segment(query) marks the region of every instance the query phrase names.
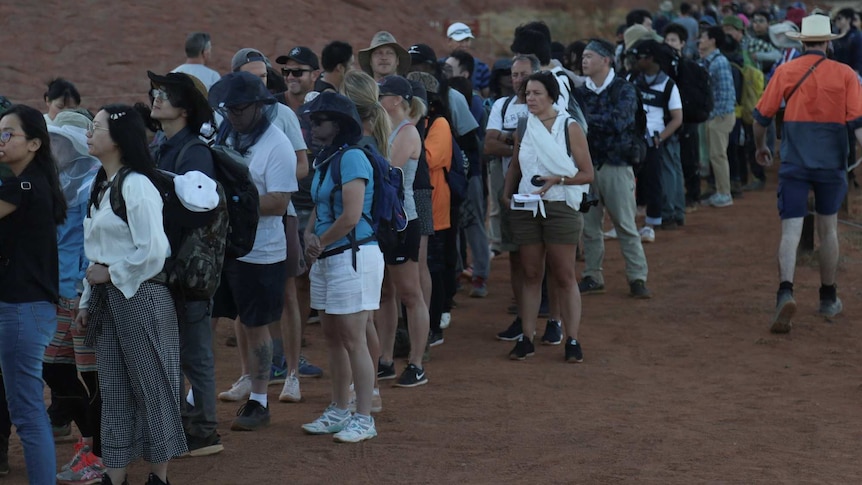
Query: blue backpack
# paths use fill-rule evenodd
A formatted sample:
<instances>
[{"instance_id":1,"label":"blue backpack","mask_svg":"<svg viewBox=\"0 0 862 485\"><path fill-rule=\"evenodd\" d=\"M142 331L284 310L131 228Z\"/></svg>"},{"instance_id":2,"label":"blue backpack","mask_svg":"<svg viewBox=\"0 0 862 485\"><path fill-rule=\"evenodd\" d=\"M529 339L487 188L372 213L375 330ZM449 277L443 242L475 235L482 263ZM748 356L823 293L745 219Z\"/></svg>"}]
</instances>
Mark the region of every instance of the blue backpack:
<instances>
[{"instance_id":1,"label":"blue backpack","mask_svg":"<svg viewBox=\"0 0 862 485\"><path fill-rule=\"evenodd\" d=\"M392 166L379 152L374 146L346 146L341 148L338 155L331 160L329 170L331 171L334 188L330 196L331 202L334 207L334 195L337 190L341 190L342 185L340 164L343 154L352 149L360 149L372 165L374 181L374 194L370 219L363 212L363 216L371 226L376 240L382 251L387 252L397 247L402 241L402 233L407 227L408 221L404 206L404 178L403 171L398 167ZM355 253L359 245L369 241L356 241L355 229L348 235L354 254L354 267L355 265Z\"/></svg>"}]
</instances>

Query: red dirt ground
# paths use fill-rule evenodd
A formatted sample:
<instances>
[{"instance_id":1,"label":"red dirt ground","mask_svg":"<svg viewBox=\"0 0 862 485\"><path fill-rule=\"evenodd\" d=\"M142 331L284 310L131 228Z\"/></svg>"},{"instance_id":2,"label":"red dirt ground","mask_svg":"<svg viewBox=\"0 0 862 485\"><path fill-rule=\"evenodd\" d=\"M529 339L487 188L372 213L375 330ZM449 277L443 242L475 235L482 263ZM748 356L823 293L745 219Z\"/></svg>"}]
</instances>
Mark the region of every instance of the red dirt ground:
<instances>
[{"instance_id":1,"label":"red dirt ground","mask_svg":"<svg viewBox=\"0 0 862 485\"><path fill-rule=\"evenodd\" d=\"M360 445L338 445L328 438L304 436L298 426L316 417L328 402L329 379L303 380L304 404L272 404L273 426L252 434L228 430L238 405L219 403L220 432L227 450L218 456L173 461L169 474L173 484L392 483L862 483L860 460L862 380L862 330L856 327L862 283L862 234L857 228L841 225L842 261L838 280L846 311L832 323L815 316L819 279L816 265L801 263L797 273L798 318L789 337L768 334L776 286L775 254L779 232L773 182L765 192L749 194L725 210L702 209L690 215L684 230L658 233L657 242L646 246L653 300L635 301L628 297L617 243L608 242L605 268L608 294L585 298L581 336L587 360L582 365L563 364L561 347L539 347L536 356L521 364L505 359L511 345L493 339L513 318L503 310L510 304L505 257L493 260L489 297L480 301L461 294L444 345L435 349L427 367L431 383L412 390L383 387L384 411L376 417L380 437ZM147 88L145 69L164 72L182 61L181 47L186 31L201 29L214 33L216 68L224 71L235 49L252 45L273 56L300 42L319 49L327 38L343 38L362 48L379 25L386 25L403 43L426 41L441 49L440 34L423 23L479 14L491 1L412 3L395 13L383 11L376 0L354 0L337 4L340 17L315 15L312 4L208 2L46 2L0 2L0 90L11 99L38 102L48 77L61 74L77 83L89 108L110 101L140 99ZM235 350L222 345L229 328L219 328L217 377L219 390L226 389L239 373ZM327 358L319 326L310 326L306 353L313 362L324 365ZM10 474L0 484L25 484L20 442L13 438ZM130 469L132 483L144 483L146 467L140 462ZM58 445L58 463L71 457L71 444ZM492 4L501 9L516 3L508 0Z\"/></svg>"}]
</instances>

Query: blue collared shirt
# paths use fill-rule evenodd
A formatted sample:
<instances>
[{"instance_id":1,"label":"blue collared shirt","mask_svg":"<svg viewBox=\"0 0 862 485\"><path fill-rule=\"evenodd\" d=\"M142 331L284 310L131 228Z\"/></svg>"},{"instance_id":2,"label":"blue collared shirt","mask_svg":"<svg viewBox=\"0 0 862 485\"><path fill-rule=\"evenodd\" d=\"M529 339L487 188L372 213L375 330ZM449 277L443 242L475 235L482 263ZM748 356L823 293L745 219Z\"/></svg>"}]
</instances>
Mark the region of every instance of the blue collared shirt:
<instances>
[{"instance_id":1,"label":"blue collared shirt","mask_svg":"<svg viewBox=\"0 0 862 485\"><path fill-rule=\"evenodd\" d=\"M725 56L716 49L702 60L702 65L707 68L710 75L711 86L713 92L714 106L713 110L710 114L710 119L735 112L736 95L730 63Z\"/></svg>"}]
</instances>

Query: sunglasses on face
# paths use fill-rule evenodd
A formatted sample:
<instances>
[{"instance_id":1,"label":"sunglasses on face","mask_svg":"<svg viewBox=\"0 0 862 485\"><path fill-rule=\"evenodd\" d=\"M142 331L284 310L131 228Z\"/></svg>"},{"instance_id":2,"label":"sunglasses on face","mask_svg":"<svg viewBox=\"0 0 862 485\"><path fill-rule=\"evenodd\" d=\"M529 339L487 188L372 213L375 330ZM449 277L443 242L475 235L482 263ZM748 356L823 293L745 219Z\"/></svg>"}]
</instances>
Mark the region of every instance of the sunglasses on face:
<instances>
[{"instance_id":1,"label":"sunglasses on face","mask_svg":"<svg viewBox=\"0 0 862 485\"><path fill-rule=\"evenodd\" d=\"M311 72L311 69L292 69L282 68L282 76L287 77L292 76L296 78L302 77L306 72Z\"/></svg>"},{"instance_id":2,"label":"sunglasses on face","mask_svg":"<svg viewBox=\"0 0 862 485\"><path fill-rule=\"evenodd\" d=\"M150 95L154 100L157 99L164 101L168 101L169 100L169 96L167 92L167 91L160 89L155 88L150 91Z\"/></svg>"},{"instance_id":3,"label":"sunglasses on face","mask_svg":"<svg viewBox=\"0 0 862 485\"><path fill-rule=\"evenodd\" d=\"M15 136L19 136L26 137L26 135L24 134L15 133L8 131L0 133L0 143L6 144L7 143Z\"/></svg>"},{"instance_id":4,"label":"sunglasses on face","mask_svg":"<svg viewBox=\"0 0 862 485\"><path fill-rule=\"evenodd\" d=\"M94 134L96 130L109 131L111 131L107 128L97 126L91 121L87 124L86 135L91 138Z\"/></svg>"}]
</instances>

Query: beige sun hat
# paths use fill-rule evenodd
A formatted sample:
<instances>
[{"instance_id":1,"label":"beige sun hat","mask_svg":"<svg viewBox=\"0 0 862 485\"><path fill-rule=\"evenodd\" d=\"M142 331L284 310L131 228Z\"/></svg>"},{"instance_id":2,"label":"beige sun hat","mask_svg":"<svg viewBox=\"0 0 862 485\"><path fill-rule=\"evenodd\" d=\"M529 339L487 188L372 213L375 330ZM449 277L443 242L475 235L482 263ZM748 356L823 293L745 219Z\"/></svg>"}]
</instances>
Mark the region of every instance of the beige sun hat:
<instances>
[{"instance_id":1,"label":"beige sun hat","mask_svg":"<svg viewBox=\"0 0 862 485\"><path fill-rule=\"evenodd\" d=\"M391 46L396 52L398 59L397 73L403 76L408 72L411 65L411 57L407 50L400 45L392 34L386 31L380 31L375 34L372 39L371 44L368 48L360 50L358 55L358 59L361 69L370 75L372 75L370 62L372 53L375 49L385 46Z\"/></svg>"},{"instance_id":2,"label":"beige sun hat","mask_svg":"<svg viewBox=\"0 0 862 485\"><path fill-rule=\"evenodd\" d=\"M830 18L824 15L814 14L803 18L801 32L788 32L785 34L789 39L796 40L803 42L823 42L833 40L841 37L845 34L832 34Z\"/></svg>"},{"instance_id":3,"label":"beige sun hat","mask_svg":"<svg viewBox=\"0 0 862 485\"><path fill-rule=\"evenodd\" d=\"M640 24L635 24L624 31L624 45L626 52L638 42L642 40L654 40L658 42L663 42L663 37L659 35L654 31Z\"/></svg>"},{"instance_id":4,"label":"beige sun hat","mask_svg":"<svg viewBox=\"0 0 862 485\"><path fill-rule=\"evenodd\" d=\"M768 33L770 40L775 46L781 49L788 49L792 48L801 49L802 45L801 41L789 39L786 34L789 32L799 33L798 27L791 21L784 21L769 26Z\"/></svg>"}]
</instances>

